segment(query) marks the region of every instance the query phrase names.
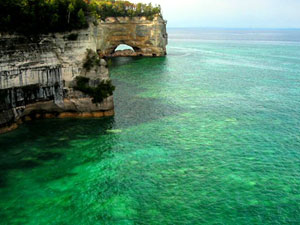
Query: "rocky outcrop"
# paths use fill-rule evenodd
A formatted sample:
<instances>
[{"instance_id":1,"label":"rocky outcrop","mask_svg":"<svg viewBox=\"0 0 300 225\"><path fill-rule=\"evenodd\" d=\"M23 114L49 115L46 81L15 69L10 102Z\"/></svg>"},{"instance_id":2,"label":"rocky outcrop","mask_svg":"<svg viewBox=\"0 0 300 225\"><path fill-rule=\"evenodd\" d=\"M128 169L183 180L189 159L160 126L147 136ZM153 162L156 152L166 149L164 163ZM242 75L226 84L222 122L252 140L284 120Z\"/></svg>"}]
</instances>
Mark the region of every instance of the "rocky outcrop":
<instances>
[{"instance_id":1,"label":"rocky outcrop","mask_svg":"<svg viewBox=\"0 0 300 225\"><path fill-rule=\"evenodd\" d=\"M116 48L121 44L125 44L131 46L134 50L138 56L166 56L166 48L168 37L166 30L166 21L159 16L152 20L148 20L144 17L128 18L129 17L107 18L105 22L99 23L98 28L98 34L99 36L97 44L97 49L100 55L105 56L110 56L114 54Z\"/></svg>"},{"instance_id":2,"label":"rocky outcrop","mask_svg":"<svg viewBox=\"0 0 300 225\"><path fill-rule=\"evenodd\" d=\"M112 96L106 99L100 104L94 104L89 96L79 91L74 90L75 78L81 76L90 78L91 85L96 85L102 81L109 78L108 68L104 59L100 60L99 64L93 66L89 72L83 68L83 63L86 57L87 49L97 50L96 45L97 41L94 36L95 27L91 26L88 30L83 30L76 33L77 40L69 40L72 33L58 34L40 37L37 41L18 36L2 35L0 39L0 133L8 131L17 127L17 124L21 123L25 120L40 118L64 117L73 115L79 117L112 115L114 107Z\"/></svg>"},{"instance_id":3,"label":"rocky outcrop","mask_svg":"<svg viewBox=\"0 0 300 225\"><path fill-rule=\"evenodd\" d=\"M21 36L0 34L0 133L15 129L20 122L37 118L50 118L55 117L59 118L72 117L93 117L110 116L114 114L113 96L104 99L102 103L93 103L92 98L75 88L76 84L76 77L85 77L89 79L89 86L95 87L103 81L109 79L109 72L105 58L113 55L115 50L119 44L126 44L132 46L136 51L130 56L162 56L166 54L166 46L167 42L166 25L162 18L158 17L152 21L142 18L110 18L97 24L90 24L89 29L64 33L58 33L42 36L37 39L29 39ZM87 56L90 51L98 53L95 61L88 69L85 65ZM122 56L126 56L125 52Z\"/></svg>"}]
</instances>

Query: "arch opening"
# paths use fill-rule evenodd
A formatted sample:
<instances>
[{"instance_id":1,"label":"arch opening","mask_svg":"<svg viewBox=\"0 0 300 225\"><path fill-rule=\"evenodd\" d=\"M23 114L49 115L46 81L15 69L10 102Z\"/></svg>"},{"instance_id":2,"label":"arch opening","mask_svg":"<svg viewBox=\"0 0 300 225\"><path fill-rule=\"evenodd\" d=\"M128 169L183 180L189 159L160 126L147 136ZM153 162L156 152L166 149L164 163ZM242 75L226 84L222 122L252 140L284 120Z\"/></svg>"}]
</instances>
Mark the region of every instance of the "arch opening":
<instances>
[{"instance_id":1,"label":"arch opening","mask_svg":"<svg viewBox=\"0 0 300 225\"><path fill-rule=\"evenodd\" d=\"M128 45L124 44L122 44L118 45L115 49L114 52L128 50L135 51L134 48Z\"/></svg>"},{"instance_id":2,"label":"arch opening","mask_svg":"<svg viewBox=\"0 0 300 225\"><path fill-rule=\"evenodd\" d=\"M133 46L132 46L125 44L121 43L123 44L120 44L116 47L114 49L111 54L112 57L123 57L138 56L140 52L140 48Z\"/></svg>"}]
</instances>

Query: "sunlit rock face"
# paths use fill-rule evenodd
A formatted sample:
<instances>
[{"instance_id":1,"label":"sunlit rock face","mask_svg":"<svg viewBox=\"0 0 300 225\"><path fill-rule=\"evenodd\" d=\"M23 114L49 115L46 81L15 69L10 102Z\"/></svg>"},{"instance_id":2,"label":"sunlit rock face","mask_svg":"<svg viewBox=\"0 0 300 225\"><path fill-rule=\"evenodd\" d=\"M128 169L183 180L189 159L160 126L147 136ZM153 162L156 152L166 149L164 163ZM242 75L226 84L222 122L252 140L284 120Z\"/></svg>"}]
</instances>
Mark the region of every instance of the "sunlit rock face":
<instances>
[{"instance_id":1,"label":"sunlit rock face","mask_svg":"<svg viewBox=\"0 0 300 225\"><path fill-rule=\"evenodd\" d=\"M110 18L97 24L90 24L89 29L57 34L45 35L35 39L12 35L0 34L0 133L12 130L22 121L36 118L92 117L110 116L114 114L113 96L107 97L101 104L94 104L90 96L74 89L76 82L75 78L81 76L89 78L89 85L95 87L103 80L110 79L107 64L103 57L113 56L115 50L119 44L126 44L135 48L134 56L162 56L166 54L167 37L166 30L166 22L158 17L151 21L144 18ZM84 68L88 49L98 53L99 61L88 70ZM119 56L127 56L125 52Z\"/></svg>"},{"instance_id":2,"label":"sunlit rock face","mask_svg":"<svg viewBox=\"0 0 300 225\"><path fill-rule=\"evenodd\" d=\"M161 18L162 17L157 17L152 20L147 20L147 18L143 17L127 18L129 17L119 17L117 18L107 18L105 22L99 23L98 28L98 34L100 37L98 38L97 47L99 54L106 56L117 56L113 54L115 50L120 44L125 44L130 46L134 49L135 53L128 52L130 56L166 56L166 48L168 37L166 30L166 21ZM122 54L122 56L126 56L126 54Z\"/></svg>"}]
</instances>

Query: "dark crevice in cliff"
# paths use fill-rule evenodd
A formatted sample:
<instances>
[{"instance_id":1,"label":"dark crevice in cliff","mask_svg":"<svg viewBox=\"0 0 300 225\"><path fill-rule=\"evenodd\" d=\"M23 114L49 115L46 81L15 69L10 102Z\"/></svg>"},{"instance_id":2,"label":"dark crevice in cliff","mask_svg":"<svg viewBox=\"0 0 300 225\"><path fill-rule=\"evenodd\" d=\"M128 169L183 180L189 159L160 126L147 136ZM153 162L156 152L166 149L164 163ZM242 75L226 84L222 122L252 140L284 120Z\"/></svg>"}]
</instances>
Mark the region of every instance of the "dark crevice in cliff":
<instances>
[{"instance_id":1,"label":"dark crevice in cliff","mask_svg":"<svg viewBox=\"0 0 300 225\"><path fill-rule=\"evenodd\" d=\"M35 79L37 79L39 83L37 84L26 84L28 77L27 70L1 71L0 74L0 87L5 87L9 86L9 79L17 79L19 82L19 87L11 87L0 90L0 126L3 127L9 125L13 123L15 118L22 114L26 105L32 104L37 102L48 101L52 100L56 102L61 102L63 99L63 88L61 76L61 70L59 67L55 68L36 68L36 73L31 75L36 75Z\"/></svg>"}]
</instances>

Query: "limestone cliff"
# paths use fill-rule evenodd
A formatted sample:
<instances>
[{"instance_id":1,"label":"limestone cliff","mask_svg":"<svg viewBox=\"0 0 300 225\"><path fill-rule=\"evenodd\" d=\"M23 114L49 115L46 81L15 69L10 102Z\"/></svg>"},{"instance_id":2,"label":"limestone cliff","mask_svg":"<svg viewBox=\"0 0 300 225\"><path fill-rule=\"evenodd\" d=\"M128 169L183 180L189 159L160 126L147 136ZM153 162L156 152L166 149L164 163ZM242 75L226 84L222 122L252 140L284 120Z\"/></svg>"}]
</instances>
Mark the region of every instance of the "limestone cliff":
<instances>
[{"instance_id":1,"label":"limestone cliff","mask_svg":"<svg viewBox=\"0 0 300 225\"><path fill-rule=\"evenodd\" d=\"M134 50L137 56L162 56L166 55L166 48L168 37L166 30L166 22L160 17L156 17L153 21L147 20L145 17L139 18L118 17L120 18L109 18L104 22L100 23L98 27L99 27L97 47L99 54L106 56L113 56L116 48L121 44L125 44L131 46Z\"/></svg>"},{"instance_id":2,"label":"limestone cliff","mask_svg":"<svg viewBox=\"0 0 300 225\"><path fill-rule=\"evenodd\" d=\"M91 97L74 88L76 84L76 77L89 77L89 86L96 87L101 81L109 79L109 72L104 57L114 56L114 51L119 44L126 44L133 47L139 56L162 56L166 54L167 37L165 21L159 16L152 21L142 18L110 18L97 24L90 24L89 29L64 33L58 33L41 36L37 39L30 39L20 36L14 35L0 34L0 133L15 129L18 123L27 120L44 117L93 117L110 116L114 114L113 96L108 97L102 102L97 104L93 102ZM88 69L83 67L89 50L98 54L96 62Z\"/></svg>"}]
</instances>

